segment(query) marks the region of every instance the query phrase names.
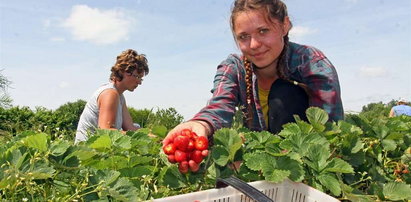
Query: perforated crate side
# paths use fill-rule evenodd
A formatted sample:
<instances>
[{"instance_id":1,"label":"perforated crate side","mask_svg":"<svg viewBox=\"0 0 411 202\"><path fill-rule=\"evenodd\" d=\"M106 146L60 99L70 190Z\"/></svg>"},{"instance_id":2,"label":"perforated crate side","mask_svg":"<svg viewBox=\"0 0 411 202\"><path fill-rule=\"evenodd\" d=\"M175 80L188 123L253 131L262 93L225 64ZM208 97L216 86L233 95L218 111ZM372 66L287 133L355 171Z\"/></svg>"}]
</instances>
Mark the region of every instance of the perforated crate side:
<instances>
[{"instance_id":1,"label":"perforated crate side","mask_svg":"<svg viewBox=\"0 0 411 202\"><path fill-rule=\"evenodd\" d=\"M273 183L265 181L259 181L247 183L250 185L261 191L271 199L276 202L338 202L339 200L326 194L307 185L300 183L293 182L287 179L280 183ZM212 189L201 191L186 194L151 200L154 202L174 202L172 201L181 202L249 202L254 201L249 198L243 193L239 191L232 187L228 186L228 187L217 189Z\"/></svg>"}]
</instances>

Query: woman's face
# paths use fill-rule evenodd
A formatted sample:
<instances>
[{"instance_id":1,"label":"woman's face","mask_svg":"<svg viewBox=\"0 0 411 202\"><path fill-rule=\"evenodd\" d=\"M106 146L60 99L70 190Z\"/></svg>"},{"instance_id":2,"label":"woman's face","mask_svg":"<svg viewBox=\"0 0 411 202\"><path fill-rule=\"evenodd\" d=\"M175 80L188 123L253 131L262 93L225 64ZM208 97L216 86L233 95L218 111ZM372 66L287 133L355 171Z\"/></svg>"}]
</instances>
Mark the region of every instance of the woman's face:
<instances>
[{"instance_id":1,"label":"woman's face","mask_svg":"<svg viewBox=\"0 0 411 202\"><path fill-rule=\"evenodd\" d=\"M124 72L123 77L123 78L122 82L125 84L126 90L133 91L137 88L137 86L141 85L143 80L144 73L142 73L138 74L136 69L132 73Z\"/></svg>"},{"instance_id":2,"label":"woman's face","mask_svg":"<svg viewBox=\"0 0 411 202\"><path fill-rule=\"evenodd\" d=\"M284 24L275 19L269 20L266 14L263 10L251 10L238 13L234 20L234 34L238 45L244 56L247 58L259 68L264 68L270 66L275 66L278 58L284 46L284 42L283 38L288 32L290 25L287 17Z\"/></svg>"}]
</instances>

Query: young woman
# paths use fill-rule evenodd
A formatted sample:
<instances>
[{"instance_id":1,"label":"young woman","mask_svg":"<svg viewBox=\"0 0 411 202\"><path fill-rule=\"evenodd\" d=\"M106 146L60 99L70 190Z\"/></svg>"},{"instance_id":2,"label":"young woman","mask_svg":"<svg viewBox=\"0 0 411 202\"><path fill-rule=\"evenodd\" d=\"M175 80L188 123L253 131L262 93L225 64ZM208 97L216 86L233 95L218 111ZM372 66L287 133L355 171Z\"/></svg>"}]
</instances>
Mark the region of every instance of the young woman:
<instances>
[{"instance_id":1,"label":"young woman","mask_svg":"<svg viewBox=\"0 0 411 202\"><path fill-rule=\"evenodd\" d=\"M293 113L305 120L305 110L310 106L317 106L327 111L331 120L335 121L343 118L343 109L340 94L340 88L337 73L330 61L316 48L289 42L288 35L292 25L288 16L286 6L281 0L235 0L231 15L231 25L233 34L237 44L243 56L231 55L218 66L214 82L213 95L206 107L205 107L189 121L181 124L169 132L162 144L167 144L175 133L185 128L191 129L199 135L212 135L214 131L220 128L231 126L236 107L242 109L245 115L245 126L254 131L268 130L274 133L278 132L283 124L293 121Z\"/></svg>"},{"instance_id":2,"label":"young woman","mask_svg":"<svg viewBox=\"0 0 411 202\"><path fill-rule=\"evenodd\" d=\"M87 140L89 134L93 133L96 128L129 131L140 129L134 125L134 124L127 107L123 92L127 90L129 91L133 91L141 84L143 80L142 78L150 72L147 64L147 60L144 54L138 54L135 50L129 49L120 54L117 58L115 65L111 69L110 82L99 87L94 93L91 98L87 103L83 111L79 121L76 135L75 142L83 141Z\"/></svg>"}]
</instances>

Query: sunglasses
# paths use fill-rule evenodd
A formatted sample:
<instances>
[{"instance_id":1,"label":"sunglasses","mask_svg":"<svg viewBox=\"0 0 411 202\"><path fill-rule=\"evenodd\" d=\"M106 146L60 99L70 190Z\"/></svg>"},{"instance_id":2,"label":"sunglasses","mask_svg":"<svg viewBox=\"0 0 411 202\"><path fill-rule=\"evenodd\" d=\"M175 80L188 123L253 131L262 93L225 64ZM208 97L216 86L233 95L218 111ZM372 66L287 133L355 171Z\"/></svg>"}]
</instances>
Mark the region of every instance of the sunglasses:
<instances>
[{"instance_id":1,"label":"sunglasses","mask_svg":"<svg viewBox=\"0 0 411 202\"><path fill-rule=\"evenodd\" d=\"M143 76L138 75L130 73L127 74L130 76L132 76L141 81L143 81Z\"/></svg>"}]
</instances>

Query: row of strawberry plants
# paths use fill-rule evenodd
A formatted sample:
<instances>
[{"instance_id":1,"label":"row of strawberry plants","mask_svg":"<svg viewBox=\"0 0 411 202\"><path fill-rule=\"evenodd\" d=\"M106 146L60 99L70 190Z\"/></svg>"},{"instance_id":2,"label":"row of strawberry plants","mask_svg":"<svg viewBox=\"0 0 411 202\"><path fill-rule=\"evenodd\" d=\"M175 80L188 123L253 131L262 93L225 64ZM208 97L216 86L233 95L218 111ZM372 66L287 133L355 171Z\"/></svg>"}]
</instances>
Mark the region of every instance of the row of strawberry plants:
<instances>
[{"instance_id":1,"label":"row of strawberry plants","mask_svg":"<svg viewBox=\"0 0 411 202\"><path fill-rule=\"evenodd\" d=\"M163 153L161 142L167 131L165 127L158 126L142 129L137 132L129 132L125 135L115 131L100 130L85 142L76 145L64 138L52 140L49 134L28 131L17 134L9 141L0 146L0 198L8 200L26 200L91 201L95 200L118 201L138 201L164 197L213 188L217 178L223 178L234 175L245 181L266 180L279 183L286 178L307 184L340 199L355 201L398 200L411 200L411 176L407 172L411 163L411 117L399 117L387 119L369 120L360 116L352 116L349 120L332 123L327 122L328 118L325 112L317 108L311 108L306 112L309 122L299 121L285 125L283 130L276 136L266 132L252 132L245 129L222 129L216 132L210 144L209 153L194 172L181 173L177 164L170 162L168 156Z\"/></svg>"}]
</instances>

